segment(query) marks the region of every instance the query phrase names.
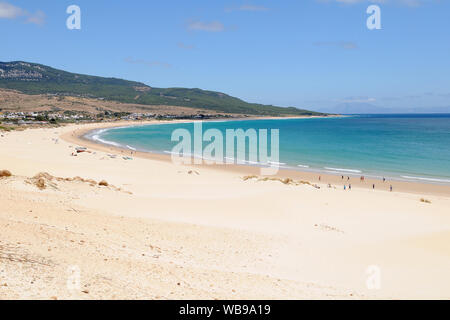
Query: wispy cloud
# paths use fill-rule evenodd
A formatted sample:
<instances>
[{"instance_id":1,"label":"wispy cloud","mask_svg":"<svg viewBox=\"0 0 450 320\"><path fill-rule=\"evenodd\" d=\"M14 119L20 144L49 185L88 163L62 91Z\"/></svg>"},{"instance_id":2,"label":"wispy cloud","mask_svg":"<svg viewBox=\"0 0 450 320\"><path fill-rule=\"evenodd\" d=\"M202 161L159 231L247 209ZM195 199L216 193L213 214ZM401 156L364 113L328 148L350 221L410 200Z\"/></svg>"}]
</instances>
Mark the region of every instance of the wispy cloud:
<instances>
[{"instance_id":1,"label":"wispy cloud","mask_svg":"<svg viewBox=\"0 0 450 320\"><path fill-rule=\"evenodd\" d=\"M400 0L398 1L404 5L411 7L417 7L423 4L425 2L422 0Z\"/></svg>"},{"instance_id":2,"label":"wispy cloud","mask_svg":"<svg viewBox=\"0 0 450 320\"><path fill-rule=\"evenodd\" d=\"M177 45L178 47L182 49L189 50L193 49L196 47L193 45L187 44L182 42L178 42Z\"/></svg>"},{"instance_id":3,"label":"wispy cloud","mask_svg":"<svg viewBox=\"0 0 450 320\"><path fill-rule=\"evenodd\" d=\"M395 96L383 97L379 99L381 100L415 100L420 99L441 98L450 98L450 93L440 93L430 92L426 92L422 94L414 94L399 96Z\"/></svg>"},{"instance_id":4,"label":"wispy cloud","mask_svg":"<svg viewBox=\"0 0 450 320\"><path fill-rule=\"evenodd\" d=\"M10 19L14 19L23 15L24 14L22 9L5 2L0 2L0 18Z\"/></svg>"},{"instance_id":5,"label":"wispy cloud","mask_svg":"<svg viewBox=\"0 0 450 320\"><path fill-rule=\"evenodd\" d=\"M194 21L190 21L192 22L188 22L187 27L188 30L193 31L217 32L221 32L225 30L224 26L221 22L217 21L210 22Z\"/></svg>"},{"instance_id":6,"label":"wispy cloud","mask_svg":"<svg viewBox=\"0 0 450 320\"><path fill-rule=\"evenodd\" d=\"M45 22L46 16L44 12L39 10L36 13L28 15L26 19L26 21L27 23L31 23L39 25L43 25Z\"/></svg>"},{"instance_id":7,"label":"wispy cloud","mask_svg":"<svg viewBox=\"0 0 450 320\"><path fill-rule=\"evenodd\" d=\"M226 12L241 11L256 12L260 12L269 11L270 9L266 7L257 5L248 4L244 4L242 5L237 7L233 7L227 8L225 10Z\"/></svg>"},{"instance_id":8,"label":"wispy cloud","mask_svg":"<svg viewBox=\"0 0 450 320\"><path fill-rule=\"evenodd\" d=\"M361 96L358 96L354 97L348 97L339 101L342 103L371 103L376 102L376 99L374 98Z\"/></svg>"},{"instance_id":9,"label":"wispy cloud","mask_svg":"<svg viewBox=\"0 0 450 320\"><path fill-rule=\"evenodd\" d=\"M26 23L30 23L34 24L41 25L45 23L45 17L46 19L45 13L39 10L35 13L31 13L19 7L13 5L7 2L0 2L0 19L12 19L23 18Z\"/></svg>"},{"instance_id":10,"label":"wispy cloud","mask_svg":"<svg viewBox=\"0 0 450 320\"><path fill-rule=\"evenodd\" d=\"M269 9L269 8L262 6L251 5L247 4L248 5L243 5L239 7L239 10L242 11L268 11Z\"/></svg>"},{"instance_id":11,"label":"wispy cloud","mask_svg":"<svg viewBox=\"0 0 450 320\"><path fill-rule=\"evenodd\" d=\"M314 42L313 45L316 46L321 46L336 47L348 50L358 49L358 45L354 42L350 41L333 41L331 42Z\"/></svg>"},{"instance_id":12,"label":"wispy cloud","mask_svg":"<svg viewBox=\"0 0 450 320\"><path fill-rule=\"evenodd\" d=\"M139 59L135 59L131 57L128 57L124 59L124 61L131 64L142 65L149 67L161 67L168 68L172 67L172 65L165 62L157 61L151 61Z\"/></svg>"},{"instance_id":13,"label":"wispy cloud","mask_svg":"<svg viewBox=\"0 0 450 320\"><path fill-rule=\"evenodd\" d=\"M406 99L418 99L422 97L419 95L407 95L403 97Z\"/></svg>"},{"instance_id":14,"label":"wispy cloud","mask_svg":"<svg viewBox=\"0 0 450 320\"><path fill-rule=\"evenodd\" d=\"M394 4L401 5L411 7L417 7L427 2L439 2L439 0L316 0L317 2L324 3L333 3L333 2L342 4L347 5L351 5L361 3L387 4L392 3L390 4Z\"/></svg>"},{"instance_id":15,"label":"wispy cloud","mask_svg":"<svg viewBox=\"0 0 450 320\"><path fill-rule=\"evenodd\" d=\"M423 94L426 96L432 96L437 97L450 98L450 93L437 93L431 92L427 92Z\"/></svg>"},{"instance_id":16,"label":"wispy cloud","mask_svg":"<svg viewBox=\"0 0 450 320\"><path fill-rule=\"evenodd\" d=\"M380 4L389 2L389 0L316 0L316 2L325 3L338 3L346 5L351 5L361 3L380 3ZM393 0L396 1L404 1L402 0ZM419 1L421 0L416 0Z\"/></svg>"}]
</instances>

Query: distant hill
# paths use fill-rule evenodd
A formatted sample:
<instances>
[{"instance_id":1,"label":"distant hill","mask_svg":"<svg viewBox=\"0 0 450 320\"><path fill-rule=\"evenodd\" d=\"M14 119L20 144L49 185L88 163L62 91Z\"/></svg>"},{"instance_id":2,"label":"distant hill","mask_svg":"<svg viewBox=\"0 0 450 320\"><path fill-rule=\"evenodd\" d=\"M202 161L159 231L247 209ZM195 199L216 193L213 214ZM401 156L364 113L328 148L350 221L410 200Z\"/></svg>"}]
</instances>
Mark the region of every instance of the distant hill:
<instances>
[{"instance_id":1,"label":"distant hill","mask_svg":"<svg viewBox=\"0 0 450 320\"><path fill-rule=\"evenodd\" d=\"M345 103L339 104L333 107L327 107L319 109L319 111L323 112L341 114L385 114L418 113L450 113L450 106L446 107L416 107L394 108L388 108L380 107L367 103L353 102L351 103Z\"/></svg>"},{"instance_id":2,"label":"distant hill","mask_svg":"<svg viewBox=\"0 0 450 320\"><path fill-rule=\"evenodd\" d=\"M368 103L359 103L353 102L351 103L342 103L337 105L333 107L327 107L320 109L322 112L326 112L340 114L377 114L388 113L388 109L378 107Z\"/></svg>"},{"instance_id":3,"label":"distant hill","mask_svg":"<svg viewBox=\"0 0 450 320\"><path fill-rule=\"evenodd\" d=\"M292 107L286 108L269 105L250 103L223 93L198 89L176 88L154 88L142 83L114 78L108 78L78 74L55 69L44 65L19 61L14 62L0 62L0 88L11 89L27 94L52 94L72 96L80 96L90 98L98 98L112 101L145 105L159 105L176 106L210 110L227 113L273 116L302 115L318 115L322 113L299 109Z\"/></svg>"}]
</instances>

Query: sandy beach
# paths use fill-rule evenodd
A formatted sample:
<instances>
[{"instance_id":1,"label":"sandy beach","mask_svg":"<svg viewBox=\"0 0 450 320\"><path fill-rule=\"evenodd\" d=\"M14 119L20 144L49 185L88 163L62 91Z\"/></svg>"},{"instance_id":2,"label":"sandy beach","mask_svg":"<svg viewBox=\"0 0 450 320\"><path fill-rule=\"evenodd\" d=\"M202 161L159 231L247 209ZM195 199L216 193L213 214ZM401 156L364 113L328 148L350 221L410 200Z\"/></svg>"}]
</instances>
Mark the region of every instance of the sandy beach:
<instances>
[{"instance_id":1,"label":"sandy beach","mask_svg":"<svg viewBox=\"0 0 450 320\"><path fill-rule=\"evenodd\" d=\"M80 136L95 128L122 125L117 123L78 125L0 133L0 170L10 170L12 177L0 177L0 299L384 299L450 299L450 187L428 184L367 180L363 183L352 177L352 191L344 191L341 177L320 174L295 171L280 171L278 177L311 183L284 183L274 180L242 179L257 174L257 168L238 166L176 166L168 156L140 153L134 154L132 160L123 159L130 152L84 140ZM77 146L90 151L71 156ZM376 269L377 288L370 285ZM394 185L394 192L389 192L389 184ZM109 186L98 185L104 179ZM372 182L378 187L372 191Z\"/></svg>"}]
</instances>

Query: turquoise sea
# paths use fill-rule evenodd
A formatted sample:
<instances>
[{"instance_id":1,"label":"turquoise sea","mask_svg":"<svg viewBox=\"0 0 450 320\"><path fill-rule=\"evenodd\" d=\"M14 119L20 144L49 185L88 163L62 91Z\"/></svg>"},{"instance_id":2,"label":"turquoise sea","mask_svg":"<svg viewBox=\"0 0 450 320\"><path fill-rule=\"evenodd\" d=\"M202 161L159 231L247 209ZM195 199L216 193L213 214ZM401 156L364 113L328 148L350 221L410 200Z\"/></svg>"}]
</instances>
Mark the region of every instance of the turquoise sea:
<instances>
[{"instance_id":1,"label":"turquoise sea","mask_svg":"<svg viewBox=\"0 0 450 320\"><path fill-rule=\"evenodd\" d=\"M364 175L370 177L388 177L403 180L419 181L443 184L450 184L450 114L422 114L418 115L361 115L333 118L222 121L210 122L203 122L203 131L212 128L220 129L225 137L225 129L279 129L279 147L281 168L285 168L350 175ZM105 129L89 133L87 137L102 142L124 147L133 150L162 153L169 153L177 143L171 141L172 131L178 128L184 128L193 131L193 123L162 124Z\"/></svg>"}]
</instances>

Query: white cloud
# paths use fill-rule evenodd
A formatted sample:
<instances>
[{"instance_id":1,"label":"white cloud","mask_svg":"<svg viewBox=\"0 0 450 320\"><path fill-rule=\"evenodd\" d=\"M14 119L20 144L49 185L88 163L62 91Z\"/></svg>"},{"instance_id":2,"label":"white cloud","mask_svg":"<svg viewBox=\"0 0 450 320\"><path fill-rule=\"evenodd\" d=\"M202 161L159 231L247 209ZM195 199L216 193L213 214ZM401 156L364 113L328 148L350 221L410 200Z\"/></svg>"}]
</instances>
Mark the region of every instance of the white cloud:
<instances>
[{"instance_id":1,"label":"white cloud","mask_svg":"<svg viewBox=\"0 0 450 320\"><path fill-rule=\"evenodd\" d=\"M313 45L318 46L330 46L337 47L349 50L356 49L358 49L358 47L357 43L350 41L336 41L334 42L317 42L313 43Z\"/></svg>"},{"instance_id":2,"label":"white cloud","mask_svg":"<svg viewBox=\"0 0 450 320\"><path fill-rule=\"evenodd\" d=\"M435 0L315 0L318 2L324 3L335 2L340 3L346 5L351 5L361 3L369 3L386 4L390 3L402 5L410 7L416 7L421 5L428 1L429 2L439 2Z\"/></svg>"},{"instance_id":3,"label":"white cloud","mask_svg":"<svg viewBox=\"0 0 450 320\"><path fill-rule=\"evenodd\" d=\"M34 24L41 25L45 22L45 13L39 10L35 13L31 13L21 8L6 2L0 2L0 19L15 19L21 17L25 19L25 22Z\"/></svg>"},{"instance_id":4,"label":"white cloud","mask_svg":"<svg viewBox=\"0 0 450 320\"><path fill-rule=\"evenodd\" d=\"M401 3L407 6L411 7L415 7L419 6L424 3L423 2L422 0L400 0Z\"/></svg>"},{"instance_id":5,"label":"white cloud","mask_svg":"<svg viewBox=\"0 0 450 320\"><path fill-rule=\"evenodd\" d=\"M225 30L225 29L224 25L220 22L219 21L215 21L207 23L200 21L193 21L188 23L187 28L188 30L195 31L217 32L221 32Z\"/></svg>"},{"instance_id":6,"label":"white cloud","mask_svg":"<svg viewBox=\"0 0 450 320\"><path fill-rule=\"evenodd\" d=\"M367 97L349 97L339 101L342 103L369 103L376 102L376 100L375 98Z\"/></svg>"},{"instance_id":7,"label":"white cloud","mask_svg":"<svg viewBox=\"0 0 450 320\"><path fill-rule=\"evenodd\" d=\"M260 12L269 11L270 9L266 7L262 6L248 4L244 4L238 7L234 7L226 8L225 10L226 12L241 11L256 12Z\"/></svg>"},{"instance_id":8,"label":"white cloud","mask_svg":"<svg viewBox=\"0 0 450 320\"><path fill-rule=\"evenodd\" d=\"M239 8L240 11L268 11L269 9L265 7L261 6L251 5L246 4L248 5L241 5Z\"/></svg>"},{"instance_id":9,"label":"white cloud","mask_svg":"<svg viewBox=\"0 0 450 320\"><path fill-rule=\"evenodd\" d=\"M187 44L182 42L178 42L180 43L177 43L177 46L182 49L190 50L195 48L195 46L193 45Z\"/></svg>"},{"instance_id":10,"label":"white cloud","mask_svg":"<svg viewBox=\"0 0 450 320\"><path fill-rule=\"evenodd\" d=\"M134 59L131 57L127 57L124 61L131 64L143 65L149 67L160 67L169 68L172 66L169 64L164 62L158 61L151 61L139 59Z\"/></svg>"},{"instance_id":11,"label":"white cloud","mask_svg":"<svg viewBox=\"0 0 450 320\"><path fill-rule=\"evenodd\" d=\"M39 10L36 13L27 15L26 23L33 23L39 25L41 25L45 23L45 17L46 19L45 13Z\"/></svg>"},{"instance_id":12,"label":"white cloud","mask_svg":"<svg viewBox=\"0 0 450 320\"><path fill-rule=\"evenodd\" d=\"M0 18L10 19L14 19L20 16L24 15L24 11L20 8L5 2L0 2Z\"/></svg>"}]
</instances>

